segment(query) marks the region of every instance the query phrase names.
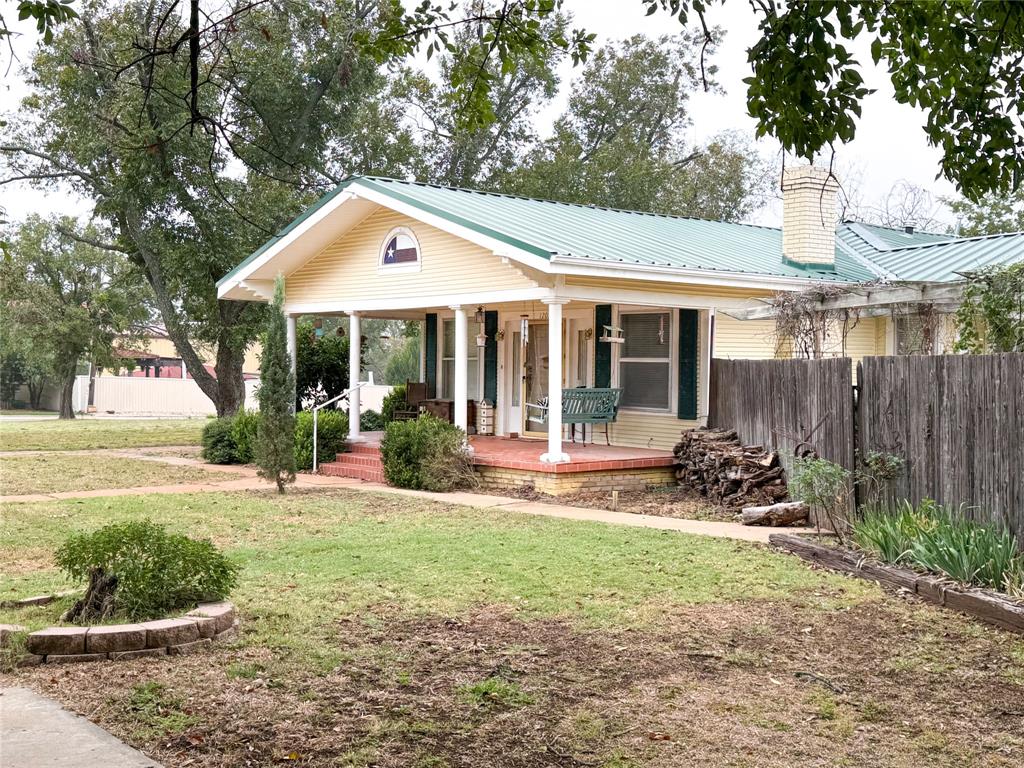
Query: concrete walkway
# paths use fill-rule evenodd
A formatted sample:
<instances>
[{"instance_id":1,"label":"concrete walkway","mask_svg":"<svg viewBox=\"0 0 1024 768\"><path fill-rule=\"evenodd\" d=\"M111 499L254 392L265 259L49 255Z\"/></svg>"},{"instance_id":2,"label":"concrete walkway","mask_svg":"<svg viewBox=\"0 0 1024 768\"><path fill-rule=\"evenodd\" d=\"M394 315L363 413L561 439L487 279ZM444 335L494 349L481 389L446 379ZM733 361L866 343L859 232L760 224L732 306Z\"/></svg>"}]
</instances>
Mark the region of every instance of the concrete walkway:
<instances>
[{"instance_id":1,"label":"concrete walkway","mask_svg":"<svg viewBox=\"0 0 1024 768\"><path fill-rule=\"evenodd\" d=\"M343 488L359 492L387 493L424 499L439 503L460 505L482 509L493 509L542 516L675 531L684 533L763 543L767 543L769 534L779 530L727 522L690 520L587 508L545 502L527 501L508 497L468 492L438 493L404 489L352 479L321 475L298 474L294 488ZM93 450L82 453L115 455L164 463L234 473L232 479L218 482L65 492L14 496L0 496L0 503L147 495L152 494L183 494L222 491L273 491L273 486L257 476L253 468L234 465L214 465L186 457L146 454L128 448L104 451ZM804 532L812 529L799 529Z\"/></svg>"},{"instance_id":2,"label":"concrete walkway","mask_svg":"<svg viewBox=\"0 0 1024 768\"><path fill-rule=\"evenodd\" d=\"M5 768L115 768L162 768L158 764L83 717L73 714L54 701L25 688L12 687L0 690L0 764Z\"/></svg>"}]
</instances>

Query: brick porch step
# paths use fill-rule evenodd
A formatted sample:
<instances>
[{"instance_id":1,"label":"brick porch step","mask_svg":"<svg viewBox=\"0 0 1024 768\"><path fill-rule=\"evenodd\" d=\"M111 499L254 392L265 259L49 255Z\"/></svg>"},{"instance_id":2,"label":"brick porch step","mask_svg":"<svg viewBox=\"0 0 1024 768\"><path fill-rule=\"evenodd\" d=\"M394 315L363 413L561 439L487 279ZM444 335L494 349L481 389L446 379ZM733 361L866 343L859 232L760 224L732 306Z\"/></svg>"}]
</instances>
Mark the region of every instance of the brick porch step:
<instances>
[{"instance_id":1,"label":"brick porch step","mask_svg":"<svg viewBox=\"0 0 1024 768\"><path fill-rule=\"evenodd\" d=\"M326 475L351 478L365 481L384 483L383 465L377 445L369 445L357 444L351 447L350 452L338 454L335 461L322 463L319 468L321 473Z\"/></svg>"}]
</instances>

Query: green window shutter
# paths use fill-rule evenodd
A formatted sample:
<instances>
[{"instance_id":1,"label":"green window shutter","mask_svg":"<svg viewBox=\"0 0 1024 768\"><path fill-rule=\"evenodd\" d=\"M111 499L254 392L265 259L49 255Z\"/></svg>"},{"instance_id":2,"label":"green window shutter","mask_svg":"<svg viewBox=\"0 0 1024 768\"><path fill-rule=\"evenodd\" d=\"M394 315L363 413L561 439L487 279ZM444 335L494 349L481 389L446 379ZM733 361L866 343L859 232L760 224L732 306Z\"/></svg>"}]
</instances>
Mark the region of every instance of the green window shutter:
<instances>
[{"instance_id":1,"label":"green window shutter","mask_svg":"<svg viewBox=\"0 0 1024 768\"><path fill-rule=\"evenodd\" d=\"M677 415L679 419L693 420L697 419L698 389L698 352L699 314L697 310L679 309L679 347Z\"/></svg>"},{"instance_id":2,"label":"green window shutter","mask_svg":"<svg viewBox=\"0 0 1024 768\"><path fill-rule=\"evenodd\" d=\"M434 312L425 315L424 329L425 359L424 378L429 396L433 396L435 392L437 383L437 337L438 329L437 316Z\"/></svg>"},{"instance_id":3,"label":"green window shutter","mask_svg":"<svg viewBox=\"0 0 1024 768\"><path fill-rule=\"evenodd\" d=\"M595 326L594 331L596 340L594 357L595 367L594 386L598 388L607 388L611 386L612 343L601 342L600 338L605 332L604 326L612 324L612 305L596 305L595 310Z\"/></svg>"},{"instance_id":4,"label":"green window shutter","mask_svg":"<svg viewBox=\"0 0 1024 768\"><path fill-rule=\"evenodd\" d=\"M497 405L497 388L498 352L497 338L498 324L498 311L485 311L484 331L486 336L484 352L484 399L488 401L493 405Z\"/></svg>"}]
</instances>

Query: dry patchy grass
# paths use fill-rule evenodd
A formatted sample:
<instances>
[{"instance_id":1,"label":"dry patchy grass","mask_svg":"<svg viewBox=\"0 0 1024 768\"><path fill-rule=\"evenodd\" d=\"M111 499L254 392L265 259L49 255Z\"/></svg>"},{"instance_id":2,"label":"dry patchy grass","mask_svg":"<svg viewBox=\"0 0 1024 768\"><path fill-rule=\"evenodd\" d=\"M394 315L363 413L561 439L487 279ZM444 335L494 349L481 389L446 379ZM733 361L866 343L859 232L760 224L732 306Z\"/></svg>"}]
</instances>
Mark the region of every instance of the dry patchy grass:
<instances>
[{"instance_id":1,"label":"dry patchy grass","mask_svg":"<svg viewBox=\"0 0 1024 768\"><path fill-rule=\"evenodd\" d=\"M34 450L74 450L173 445L199 445L204 419L110 419L84 417L71 420L0 421L0 450L7 451Z\"/></svg>"},{"instance_id":2,"label":"dry patchy grass","mask_svg":"<svg viewBox=\"0 0 1024 768\"><path fill-rule=\"evenodd\" d=\"M1024 758L1024 641L941 609L889 595L864 582L811 570L800 561L745 544L654 531L478 511L392 496L340 493L288 495L226 494L15 506L0 542L0 585L53 584L52 571L8 579L5 564L22 549L48 548L69 529L148 514L194 534L212 536L245 566L236 599L244 622L240 642L192 657L21 670L15 679L55 696L169 766L450 766L769 766L1018 766Z\"/></svg>"},{"instance_id":3,"label":"dry patchy grass","mask_svg":"<svg viewBox=\"0 0 1024 768\"><path fill-rule=\"evenodd\" d=\"M178 466L153 461L97 455L68 455L55 452L0 458L0 495L36 494L116 488L214 482L231 479L233 473L213 472L196 467Z\"/></svg>"}]
</instances>

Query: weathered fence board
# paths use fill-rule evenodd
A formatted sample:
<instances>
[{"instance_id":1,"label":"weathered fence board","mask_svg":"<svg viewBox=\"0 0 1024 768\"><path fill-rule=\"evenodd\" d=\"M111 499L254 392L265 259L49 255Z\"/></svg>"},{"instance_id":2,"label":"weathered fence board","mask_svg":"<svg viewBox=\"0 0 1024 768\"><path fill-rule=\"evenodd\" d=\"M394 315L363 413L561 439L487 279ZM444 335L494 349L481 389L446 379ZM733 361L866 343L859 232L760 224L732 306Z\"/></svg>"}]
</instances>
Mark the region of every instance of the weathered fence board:
<instances>
[{"instance_id":1,"label":"weathered fence board","mask_svg":"<svg viewBox=\"0 0 1024 768\"><path fill-rule=\"evenodd\" d=\"M906 469L883 494L883 501L933 499L947 507L960 508L971 520L1003 522L1024 543L1024 354L868 357L858 367L858 398L854 409L850 360L712 360L709 426L735 429L743 442L776 447L787 469L792 465L794 445L806 438L820 455L851 470L855 468L855 441L861 457L872 451L895 454L906 462Z\"/></svg>"},{"instance_id":2,"label":"weathered fence board","mask_svg":"<svg viewBox=\"0 0 1024 768\"><path fill-rule=\"evenodd\" d=\"M735 429L744 444L758 444L778 450L784 467L789 471L792 467L795 446L802 441L807 441L819 455L850 470L854 468L854 426L851 359L846 358L820 360L713 360L711 366L709 426Z\"/></svg>"},{"instance_id":3,"label":"weathered fence board","mask_svg":"<svg viewBox=\"0 0 1024 768\"><path fill-rule=\"evenodd\" d=\"M860 452L879 451L898 455L906 461L906 472L894 481L885 496L890 501L905 498L915 503L927 497L952 508L963 506L963 513L974 520L1002 522L1024 540L1024 354L1001 355L880 357L864 358L858 370L859 393L857 420Z\"/></svg>"}]
</instances>

